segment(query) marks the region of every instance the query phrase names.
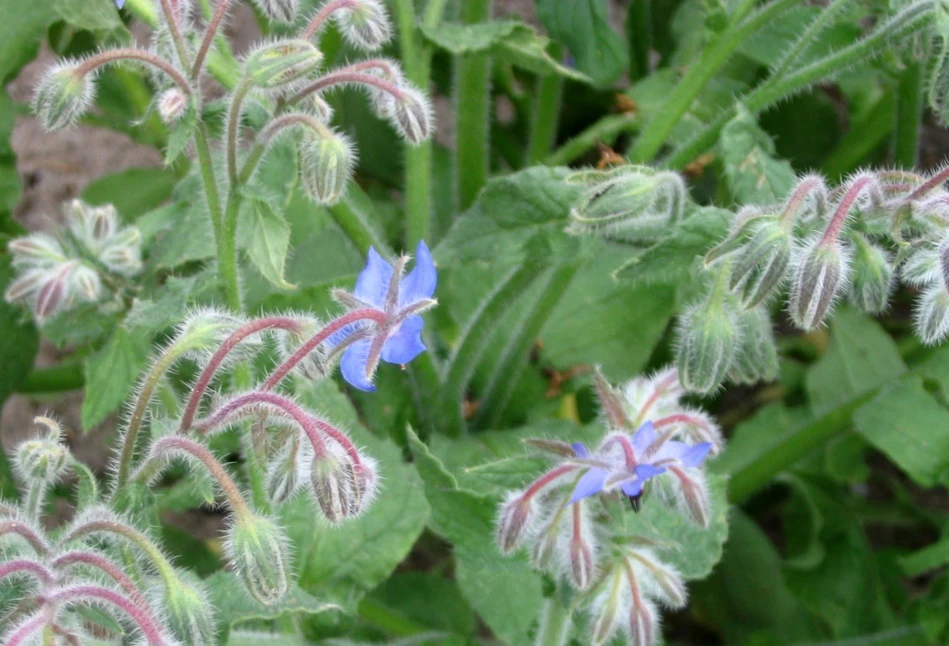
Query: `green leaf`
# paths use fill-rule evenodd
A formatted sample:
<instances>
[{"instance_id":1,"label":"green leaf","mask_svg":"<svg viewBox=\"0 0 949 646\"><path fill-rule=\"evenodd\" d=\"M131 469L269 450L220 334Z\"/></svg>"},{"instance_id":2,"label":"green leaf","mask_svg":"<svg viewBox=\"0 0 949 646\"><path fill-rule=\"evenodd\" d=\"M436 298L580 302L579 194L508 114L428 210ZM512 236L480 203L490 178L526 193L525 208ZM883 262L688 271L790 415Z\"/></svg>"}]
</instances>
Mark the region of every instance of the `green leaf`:
<instances>
[{"instance_id":1,"label":"green leaf","mask_svg":"<svg viewBox=\"0 0 949 646\"><path fill-rule=\"evenodd\" d=\"M140 372L145 367L148 350L148 344L146 340L122 328L118 328L104 348L85 362L86 392L81 415L83 428L87 431L100 422L109 414L118 409L135 387Z\"/></svg>"},{"instance_id":2,"label":"green leaf","mask_svg":"<svg viewBox=\"0 0 949 646\"><path fill-rule=\"evenodd\" d=\"M473 634L477 627L476 617L454 581L432 573L422 572L396 573L368 595L360 606L360 616L375 615L374 609L383 608L393 616L427 630L443 630L465 636Z\"/></svg>"},{"instance_id":3,"label":"green leaf","mask_svg":"<svg viewBox=\"0 0 949 646\"><path fill-rule=\"evenodd\" d=\"M949 409L935 399L925 388L922 377L911 376L884 387L871 401L856 411L854 415L854 423L859 433L876 448L884 453L917 483L926 488L936 484L949 482L949 434L945 433L949 426Z\"/></svg>"},{"instance_id":4,"label":"green leaf","mask_svg":"<svg viewBox=\"0 0 949 646\"><path fill-rule=\"evenodd\" d=\"M755 204L766 205L778 202L790 191L796 179L796 175L788 161L774 159L775 149L773 141L758 125L754 118L743 106L739 106L738 113L721 131L720 149L726 177L733 196L739 204Z\"/></svg>"},{"instance_id":5,"label":"green leaf","mask_svg":"<svg viewBox=\"0 0 949 646\"><path fill-rule=\"evenodd\" d=\"M195 277L181 278L171 275L163 285L147 298L135 298L131 308L124 321L124 326L128 329L140 328L150 334L164 330L170 326L183 320L188 307L189 297L194 289L196 281Z\"/></svg>"},{"instance_id":6,"label":"green leaf","mask_svg":"<svg viewBox=\"0 0 949 646\"><path fill-rule=\"evenodd\" d=\"M182 155L195 134L198 123L198 110L194 99L188 99L187 103L181 116L173 123L169 125L169 133L164 158L165 164L170 166Z\"/></svg>"},{"instance_id":7,"label":"green leaf","mask_svg":"<svg viewBox=\"0 0 949 646\"><path fill-rule=\"evenodd\" d=\"M54 0L53 4L59 16L72 26L92 31L102 31L123 28L115 3L111 0L85 0L78 2L71 0Z\"/></svg>"},{"instance_id":8,"label":"green leaf","mask_svg":"<svg viewBox=\"0 0 949 646\"><path fill-rule=\"evenodd\" d=\"M597 85L607 85L615 80L627 69L629 64L628 51L624 39L610 29L609 22L609 8L606 0L574 0L570 2L559 0L537 0L538 16L551 37L567 46L573 55L577 69L591 77Z\"/></svg>"},{"instance_id":9,"label":"green leaf","mask_svg":"<svg viewBox=\"0 0 949 646\"><path fill-rule=\"evenodd\" d=\"M534 28L514 19L469 25L442 23L434 27L422 25L421 32L430 42L454 55L488 53L497 59L504 60L524 69L541 75L554 73L575 80L588 83L592 81L590 77L576 70L562 65L546 52L550 42L548 38L538 34Z\"/></svg>"},{"instance_id":10,"label":"green leaf","mask_svg":"<svg viewBox=\"0 0 949 646\"><path fill-rule=\"evenodd\" d=\"M272 284L282 289L294 289L295 285L288 283L284 277L284 267L289 249L290 235L290 227L269 203L254 199L250 211L250 219L246 249L249 257L261 274Z\"/></svg>"},{"instance_id":11,"label":"green leaf","mask_svg":"<svg viewBox=\"0 0 949 646\"><path fill-rule=\"evenodd\" d=\"M148 262L149 269L153 270L165 268L171 269L196 260L204 260L214 256L215 245L213 230L210 218L205 208L182 201L178 201L150 212L144 216L138 223L142 230L143 240L147 241L152 238L158 238L151 252Z\"/></svg>"},{"instance_id":12,"label":"green leaf","mask_svg":"<svg viewBox=\"0 0 949 646\"><path fill-rule=\"evenodd\" d=\"M32 368L39 344L39 337L35 328L25 317L23 311L1 299L0 302L0 366L0 407L7 399L24 381ZM10 263L10 256L5 253L0 253L0 286L4 290L13 278L14 271Z\"/></svg>"},{"instance_id":13,"label":"green leaf","mask_svg":"<svg viewBox=\"0 0 949 646\"><path fill-rule=\"evenodd\" d=\"M215 620L218 626L218 644L227 644L229 632L232 628L245 623L277 619L286 615L297 616L309 616L338 613L341 609L339 605L319 599L293 584L287 594L277 604L265 605L254 599L244 590L244 586L234 573L220 571L204 580L211 603L215 610Z\"/></svg>"},{"instance_id":14,"label":"green leaf","mask_svg":"<svg viewBox=\"0 0 949 646\"><path fill-rule=\"evenodd\" d=\"M177 182L177 176L170 169L150 168L130 168L119 172L104 176L91 183L84 190L80 198L92 205L113 204L125 221L134 221L147 212L159 206L169 198Z\"/></svg>"},{"instance_id":15,"label":"green leaf","mask_svg":"<svg viewBox=\"0 0 949 646\"><path fill-rule=\"evenodd\" d=\"M350 600L355 599L384 581L407 555L425 526L429 510L419 477L412 465L405 462L399 449L389 441L374 437L359 424L357 415L348 399L340 393L332 381L324 380L299 388L298 394L303 402L320 411L321 416L349 432L352 440L378 462L384 490L374 501L366 513L337 527L314 521L320 513L308 497L298 497L280 509L280 516L296 550L295 560L298 565L300 586L308 590L325 592L330 590L335 598Z\"/></svg>"},{"instance_id":16,"label":"green leaf","mask_svg":"<svg viewBox=\"0 0 949 646\"><path fill-rule=\"evenodd\" d=\"M831 343L826 355L816 362L806 378L806 388L813 417L818 418L857 396L894 379L905 371L906 367L891 337L874 320L847 308L842 308L836 313L831 326Z\"/></svg>"},{"instance_id":17,"label":"green leaf","mask_svg":"<svg viewBox=\"0 0 949 646\"><path fill-rule=\"evenodd\" d=\"M409 444L424 482L426 495L432 508L431 529L452 543L456 565L455 576L460 588L479 615L502 641L513 646L533 644L531 631L536 628L543 598L540 576L533 571L522 556L506 557L501 555L494 541L495 531L494 523L497 500L459 489L455 479L410 428L408 434Z\"/></svg>"},{"instance_id":18,"label":"green leaf","mask_svg":"<svg viewBox=\"0 0 949 646\"><path fill-rule=\"evenodd\" d=\"M0 0L0 80L5 86L23 66L34 58L45 35L47 26L58 16L53 2L22 2L22 0Z\"/></svg>"},{"instance_id":19,"label":"green leaf","mask_svg":"<svg viewBox=\"0 0 949 646\"><path fill-rule=\"evenodd\" d=\"M751 417L736 426L722 454L709 461L709 468L712 472L724 474L735 473L745 468L793 433L810 420L810 415L802 408L789 409L783 403L779 402L761 408Z\"/></svg>"}]
</instances>

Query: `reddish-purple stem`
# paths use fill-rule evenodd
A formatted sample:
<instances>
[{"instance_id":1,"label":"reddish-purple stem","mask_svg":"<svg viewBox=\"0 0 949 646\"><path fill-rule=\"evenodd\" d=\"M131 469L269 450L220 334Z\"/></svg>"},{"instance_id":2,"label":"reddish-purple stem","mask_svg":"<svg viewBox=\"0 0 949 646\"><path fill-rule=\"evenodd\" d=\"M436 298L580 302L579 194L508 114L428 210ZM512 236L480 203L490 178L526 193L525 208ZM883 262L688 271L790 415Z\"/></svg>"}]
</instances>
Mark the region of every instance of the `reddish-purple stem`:
<instances>
[{"instance_id":1,"label":"reddish-purple stem","mask_svg":"<svg viewBox=\"0 0 949 646\"><path fill-rule=\"evenodd\" d=\"M354 83L373 86L392 95L400 100L406 98L398 85L376 76L368 74L339 71L327 74L301 90L286 102L291 105L314 93L334 85Z\"/></svg>"},{"instance_id":2,"label":"reddish-purple stem","mask_svg":"<svg viewBox=\"0 0 949 646\"><path fill-rule=\"evenodd\" d=\"M354 0L329 0L313 18L302 33L302 38L306 40L310 40L322 26L323 24L333 12L341 8L346 8L353 9L359 6Z\"/></svg>"},{"instance_id":3,"label":"reddish-purple stem","mask_svg":"<svg viewBox=\"0 0 949 646\"><path fill-rule=\"evenodd\" d=\"M681 423L707 429L707 423L702 419L695 416L680 413L667 416L653 421L653 425L656 429L676 423Z\"/></svg>"},{"instance_id":4,"label":"reddish-purple stem","mask_svg":"<svg viewBox=\"0 0 949 646\"><path fill-rule=\"evenodd\" d=\"M528 500L542 490L548 485L561 476L578 468L576 465L565 464L557 467L549 471L534 482L525 492L522 497L523 500Z\"/></svg>"},{"instance_id":5,"label":"reddish-purple stem","mask_svg":"<svg viewBox=\"0 0 949 646\"><path fill-rule=\"evenodd\" d=\"M820 241L820 245L829 245L835 243L846 219L849 214L850 210L864 189L872 185L876 182L875 178L869 175L861 175L853 181L839 203L837 208Z\"/></svg>"},{"instance_id":6,"label":"reddish-purple stem","mask_svg":"<svg viewBox=\"0 0 949 646\"><path fill-rule=\"evenodd\" d=\"M166 642L158 625L149 617L147 613L126 597L105 587L94 585L81 584L63 588L46 595L45 599L51 603L65 603L80 602L92 599L110 604L126 613L139 627L150 646L163 646Z\"/></svg>"},{"instance_id":7,"label":"reddish-purple stem","mask_svg":"<svg viewBox=\"0 0 949 646\"><path fill-rule=\"evenodd\" d=\"M12 632L6 635L5 646L25 646L33 635L47 624L49 618L44 612L40 612L20 625Z\"/></svg>"},{"instance_id":8,"label":"reddish-purple stem","mask_svg":"<svg viewBox=\"0 0 949 646\"><path fill-rule=\"evenodd\" d=\"M906 202L911 202L923 196L932 190L939 187L949 179L949 167L948 165L931 178L919 186L906 198Z\"/></svg>"},{"instance_id":9,"label":"reddish-purple stem","mask_svg":"<svg viewBox=\"0 0 949 646\"><path fill-rule=\"evenodd\" d=\"M229 353L246 338L256 333L272 329L280 329L297 332L300 328L300 322L292 318L286 317L268 317L246 323L232 333L214 354L200 375L193 387L177 432L182 433L190 429L201 400L215 374Z\"/></svg>"},{"instance_id":10,"label":"reddish-purple stem","mask_svg":"<svg viewBox=\"0 0 949 646\"><path fill-rule=\"evenodd\" d=\"M155 622L155 616L148 601L132 580L113 563L108 559L98 554L89 552L73 551L64 554L56 558L51 564L53 568L58 569L76 564L84 564L98 569L114 580L128 596L131 601L135 602Z\"/></svg>"},{"instance_id":11,"label":"reddish-purple stem","mask_svg":"<svg viewBox=\"0 0 949 646\"><path fill-rule=\"evenodd\" d=\"M623 451L627 468L632 468L637 465L637 461L635 451L629 438L625 434L619 433L614 433L606 439L603 445L604 450L615 444L619 444Z\"/></svg>"},{"instance_id":12,"label":"reddish-purple stem","mask_svg":"<svg viewBox=\"0 0 949 646\"><path fill-rule=\"evenodd\" d=\"M372 308L362 308L350 312L332 321L297 349L294 354L290 357L274 371L259 389L265 391L271 390L275 387L311 352L333 334L351 324L361 321L373 321L381 327L387 323L388 317L384 311Z\"/></svg>"},{"instance_id":13,"label":"reddish-purple stem","mask_svg":"<svg viewBox=\"0 0 949 646\"><path fill-rule=\"evenodd\" d=\"M45 541L33 529L21 522L14 520L8 520L4 521L0 521L0 536L9 533L16 533L29 543L36 553L40 555L45 555L49 553L49 547Z\"/></svg>"},{"instance_id":14,"label":"reddish-purple stem","mask_svg":"<svg viewBox=\"0 0 949 646\"><path fill-rule=\"evenodd\" d=\"M203 38L198 50L191 72L192 79L196 81L200 74L214 38L228 10L231 0L219 0L218 4L212 17L208 24Z\"/></svg>"},{"instance_id":15,"label":"reddish-purple stem","mask_svg":"<svg viewBox=\"0 0 949 646\"><path fill-rule=\"evenodd\" d=\"M0 563L0 581L8 576L19 573L28 573L33 575L45 583L51 583L56 578L50 570L40 563L26 559L18 559Z\"/></svg>"}]
</instances>

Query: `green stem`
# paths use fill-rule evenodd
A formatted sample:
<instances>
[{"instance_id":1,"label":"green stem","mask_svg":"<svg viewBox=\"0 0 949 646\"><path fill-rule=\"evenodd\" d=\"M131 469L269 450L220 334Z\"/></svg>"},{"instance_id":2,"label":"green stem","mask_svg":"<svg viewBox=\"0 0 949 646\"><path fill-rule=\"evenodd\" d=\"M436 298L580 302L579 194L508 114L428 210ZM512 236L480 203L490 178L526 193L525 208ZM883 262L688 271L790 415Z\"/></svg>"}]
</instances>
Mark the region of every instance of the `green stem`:
<instances>
[{"instance_id":1,"label":"green stem","mask_svg":"<svg viewBox=\"0 0 949 646\"><path fill-rule=\"evenodd\" d=\"M549 153L555 141L558 125L563 85L563 80L558 74L547 74L539 77L537 81L532 119L527 154L526 165L532 165L539 164Z\"/></svg>"},{"instance_id":2,"label":"green stem","mask_svg":"<svg viewBox=\"0 0 949 646\"><path fill-rule=\"evenodd\" d=\"M450 436L459 436L464 434L466 428L462 407L462 400L470 380L499 320L503 317L511 305L532 283L539 271L536 265L525 263L512 269L503 277L470 318L461 335L460 341L445 365L435 423L440 430Z\"/></svg>"},{"instance_id":3,"label":"green stem","mask_svg":"<svg viewBox=\"0 0 949 646\"><path fill-rule=\"evenodd\" d=\"M490 77L490 56L486 54L458 56L456 64L456 86L455 99L456 121L456 140L455 159L458 205L459 210L464 211L475 201L478 193L486 182L489 171ZM488 21L491 14L491 0L466 0L461 6L461 19L464 24L476 24Z\"/></svg>"},{"instance_id":4,"label":"green stem","mask_svg":"<svg viewBox=\"0 0 949 646\"><path fill-rule=\"evenodd\" d=\"M617 115L609 115L602 118L582 132L569 140L543 160L543 164L549 166L556 166L569 164L584 154L600 141L610 146L623 131L633 132L639 129L640 123L634 113L624 113Z\"/></svg>"},{"instance_id":5,"label":"green stem","mask_svg":"<svg viewBox=\"0 0 949 646\"><path fill-rule=\"evenodd\" d=\"M230 180L232 194L237 187L239 179L238 171L237 152L240 128L241 112L242 103L252 86L249 79L244 79L234 91L229 110L226 136L228 176Z\"/></svg>"},{"instance_id":6,"label":"green stem","mask_svg":"<svg viewBox=\"0 0 949 646\"><path fill-rule=\"evenodd\" d=\"M180 585L176 574L172 565L155 543L150 540L146 535L134 528L119 522L108 520L93 520L70 531L61 541L61 546L89 534L98 533L110 533L124 538L138 547L147 557L155 567L167 588L171 589Z\"/></svg>"},{"instance_id":7,"label":"green stem","mask_svg":"<svg viewBox=\"0 0 949 646\"><path fill-rule=\"evenodd\" d=\"M853 399L800 429L790 436L777 443L753 461L730 476L728 491L729 500L735 504L741 504L766 485L779 473L824 444L839 433L847 429L852 413L876 394L876 388Z\"/></svg>"},{"instance_id":8,"label":"green stem","mask_svg":"<svg viewBox=\"0 0 949 646\"><path fill-rule=\"evenodd\" d=\"M569 636L571 613L556 596L559 596L555 594L544 601L544 605L541 611L539 628L535 640L535 646L562 646L567 643Z\"/></svg>"},{"instance_id":9,"label":"green stem","mask_svg":"<svg viewBox=\"0 0 949 646\"><path fill-rule=\"evenodd\" d=\"M676 87L654 119L650 122L632 148L629 159L636 164L652 161L673 130L711 79L719 72L734 52L762 27L776 20L791 6L795 4L795 0L774 0L740 24L729 28L716 39L703 53L699 60L686 74Z\"/></svg>"},{"instance_id":10,"label":"green stem","mask_svg":"<svg viewBox=\"0 0 949 646\"><path fill-rule=\"evenodd\" d=\"M24 394L51 393L56 393L79 389L83 387L85 383L82 364L78 362L65 362L58 365L46 368L38 368L33 370L22 384L18 387L17 392Z\"/></svg>"},{"instance_id":11,"label":"green stem","mask_svg":"<svg viewBox=\"0 0 949 646\"><path fill-rule=\"evenodd\" d=\"M894 153L894 163L899 167L907 169L915 168L918 161L919 139L922 124L923 104L923 66L920 61L912 60L907 62L905 68L898 81L896 111Z\"/></svg>"},{"instance_id":12,"label":"green stem","mask_svg":"<svg viewBox=\"0 0 949 646\"><path fill-rule=\"evenodd\" d=\"M893 41L923 27L931 17L932 3L924 0L908 6L898 14L876 29L872 34L849 46L796 70L781 78L773 77L737 101L753 114L757 114L770 106L839 70L861 61L866 61L891 47ZM687 144L675 151L663 164L670 168L682 168L714 144L721 130L736 115L736 108L725 111Z\"/></svg>"},{"instance_id":13,"label":"green stem","mask_svg":"<svg viewBox=\"0 0 949 646\"><path fill-rule=\"evenodd\" d=\"M219 269L225 281L227 306L232 312L239 313L243 312L242 296L240 291L237 246L237 230L241 200L240 190L236 188L230 192L221 228L221 238L218 253L219 263L224 263Z\"/></svg>"},{"instance_id":14,"label":"green stem","mask_svg":"<svg viewBox=\"0 0 949 646\"><path fill-rule=\"evenodd\" d=\"M648 75L650 71L649 55L652 42L651 0L632 0L627 10L626 25L627 40L629 44L630 66L630 80L634 82Z\"/></svg>"},{"instance_id":15,"label":"green stem","mask_svg":"<svg viewBox=\"0 0 949 646\"><path fill-rule=\"evenodd\" d=\"M476 425L486 429L496 428L517 382L521 375L525 366L525 361L532 347L552 313L557 306L580 266L580 262L573 262L548 271L544 277L541 292L520 321L512 328L517 331L510 336L502 351L496 367L481 394L479 409Z\"/></svg>"}]
</instances>

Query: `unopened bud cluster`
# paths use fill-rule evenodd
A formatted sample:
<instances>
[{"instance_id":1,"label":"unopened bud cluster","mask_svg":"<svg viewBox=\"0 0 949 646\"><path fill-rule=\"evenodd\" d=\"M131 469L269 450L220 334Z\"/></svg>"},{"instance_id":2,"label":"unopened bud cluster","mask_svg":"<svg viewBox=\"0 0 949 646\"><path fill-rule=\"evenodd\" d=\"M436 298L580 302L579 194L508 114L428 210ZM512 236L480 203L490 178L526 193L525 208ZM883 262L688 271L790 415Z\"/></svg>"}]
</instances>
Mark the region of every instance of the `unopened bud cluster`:
<instances>
[{"instance_id":1,"label":"unopened bud cluster","mask_svg":"<svg viewBox=\"0 0 949 646\"><path fill-rule=\"evenodd\" d=\"M731 229L723 240L706 253L699 280L703 293L688 306L678 321L677 364L686 389L704 394L728 381L748 384L777 378L779 366L771 319L779 303L786 303L787 316L801 331L810 332L827 323L836 305L844 300L866 314L876 315L886 310L898 278L920 291L915 310L916 329L923 342L934 344L949 336L949 206L949 193L943 188L949 174L949 167L927 177L908 171L862 171L832 189L820 175L804 175L780 204L745 205L734 215ZM648 246L671 233L655 230L674 220L686 199L682 180L660 179L672 173L622 165L611 170L577 173L567 180L591 187L572 211L574 231L596 233Z\"/></svg>"},{"instance_id":2,"label":"unopened bud cluster","mask_svg":"<svg viewBox=\"0 0 949 646\"><path fill-rule=\"evenodd\" d=\"M580 605L588 611L590 632L584 643L606 644L619 633L632 645L649 646L659 641L659 607L682 608L687 598L684 579L657 547L641 547L658 542L665 546L673 537L644 540L615 526L611 519L628 504L637 513L643 505L669 505L700 527L710 525L710 502L703 465L707 455L722 450L722 438L716 423L707 415L680 402L685 390L675 368L633 380L616 390L597 371L596 382L605 433L597 448L591 451L582 442L570 443L545 439L527 440L533 447L558 457L558 463L522 490L510 492L500 509L497 532L498 545L503 554L526 548L534 566L555 576L581 595Z\"/></svg>"},{"instance_id":3,"label":"unopened bud cluster","mask_svg":"<svg viewBox=\"0 0 949 646\"><path fill-rule=\"evenodd\" d=\"M75 200L65 205L66 227L57 237L44 233L35 233L11 241L7 246L18 274L5 291L5 298L8 302L29 304L37 321L43 323L52 317L81 303L94 303L116 294L116 281L136 275L141 270L140 243L141 237L137 228L123 226L114 207L110 205L94 207Z\"/></svg>"}]
</instances>

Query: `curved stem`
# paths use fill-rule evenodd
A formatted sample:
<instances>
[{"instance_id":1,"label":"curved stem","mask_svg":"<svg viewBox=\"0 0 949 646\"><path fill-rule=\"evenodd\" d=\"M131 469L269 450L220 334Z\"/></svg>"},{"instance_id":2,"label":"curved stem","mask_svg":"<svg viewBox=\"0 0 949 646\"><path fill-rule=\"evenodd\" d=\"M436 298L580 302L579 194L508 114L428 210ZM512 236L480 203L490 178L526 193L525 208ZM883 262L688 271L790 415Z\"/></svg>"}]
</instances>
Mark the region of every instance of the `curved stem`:
<instances>
[{"instance_id":1,"label":"curved stem","mask_svg":"<svg viewBox=\"0 0 949 646\"><path fill-rule=\"evenodd\" d=\"M263 331L277 329L295 332L300 330L301 322L295 319L287 317L269 317L249 322L240 327L227 338L211 358L199 376L192 389L178 429L179 434L189 430L201 400L216 372L220 368L228 354L239 344L248 337Z\"/></svg>"},{"instance_id":2,"label":"curved stem","mask_svg":"<svg viewBox=\"0 0 949 646\"><path fill-rule=\"evenodd\" d=\"M373 75L356 72L337 71L329 73L302 89L286 101L286 105L293 105L311 94L335 85L356 84L369 85L392 95L397 99L402 100L406 97L397 84Z\"/></svg>"},{"instance_id":3,"label":"curved stem","mask_svg":"<svg viewBox=\"0 0 949 646\"><path fill-rule=\"evenodd\" d=\"M560 477L579 468L578 466L570 464L564 464L552 469L532 483L524 493L522 497L526 501L531 498Z\"/></svg>"},{"instance_id":4,"label":"curved stem","mask_svg":"<svg viewBox=\"0 0 949 646\"><path fill-rule=\"evenodd\" d=\"M949 178L949 166L946 166L926 181L917 187L906 197L905 202L909 203L922 197L934 190L942 186Z\"/></svg>"},{"instance_id":5,"label":"curved stem","mask_svg":"<svg viewBox=\"0 0 949 646\"><path fill-rule=\"evenodd\" d=\"M11 575L24 573L31 574L44 583L49 584L55 580L55 575L46 567L38 562L26 559L17 559L0 562L0 581Z\"/></svg>"},{"instance_id":6,"label":"curved stem","mask_svg":"<svg viewBox=\"0 0 949 646\"><path fill-rule=\"evenodd\" d=\"M219 0L218 4L212 17L208 24L191 70L191 76L193 81L197 81L201 73L206 58L215 37L225 17L230 4L232 0Z\"/></svg>"},{"instance_id":7,"label":"curved stem","mask_svg":"<svg viewBox=\"0 0 949 646\"><path fill-rule=\"evenodd\" d=\"M2 520L0 523L0 536L7 534L16 534L26 541L38 555L45 556L51 552L50 547L44 539L32 528L17 520Z\"/></svg>"},{"instance_id":8,"label":"curved stem","mask_svg":"<svg viewBox=\"0 0 949 646\"><path fill-rule=\"evenodd\" d=\"M121 610L129 616L141 630L150 646L162 646L166 643L159 625L144 611L121 594L100 586L80 584L56 590L45 597L49 603L61 603L82 602L90 598L110 604Z\"/></svg>"},{"instance_id":9,"label":"curved stem","mask_svg":"<svg viewBox=\"0 0 949 646\"><path fill-rule=\"evenodd\" d=\"M877 188L875 177L868 175L861 175L853 181L839 203L821 239L819 244L826 245L835 243L846 219L853 205L864 190L873 190Z\"/></svg>"},{"instance_id":10,"label":"curved stem","mask_svg":"<svg viewBox=\"0 0 949 646\"><path fill-rule=\"evenodd\" d=\"M160 0L160 2L165 18L181 67L186 70L189 66L187 50L180 29L174 9L170 4L170 0Z\"/></svg>"},{"instance_id":11,"label":"curved stem","mask_svg":"<svg viewBox=\"0 0 949 646\"><path fill-rule=\"evenodd\" d=\"M123 48L103 51L84 60L75 67L75 72L84 76L90 72L104 65L124 60L138 60L149 64L167 74L181 89L185 94L190 96L193 92L188 80L175 68L165 60L146 51L133 48Z\"/></svg>"},{"instance_id":12,"label":"curved stem","mask_svg":"<svg viewBox=\"0 0 949 646\"><path fill-rule=\"evenodd\" d=\"M275 387L311 352L333 334L351 324L363 321L372 321L381 327L387 323L387 315L380 310L369 308L354 310L332 321L302 345L283 363L277 367L260 388L263 391L271 390Z\"/></svg>"},{"instance_id":13,"label":"curved stem","mask_svg":"<svg viewBox=\"0 0 949 646\"><path fill-rule=\"evenodd\" d=\"M169 561L153 541L141 532L132 527L116 521L107 520L93 520L73 527L59 540L59 545L62 546L91 534L102 533L112 534L125 539L137 546L148 558L155 567L167 588L172 588L179 583L173 567Z\"/></svg>"},{"instance_id":14,"label":"curved stem","mask_svg":"<svg viewBox=\"0 0 949 646\"><path fill-rule=\"evenodd\" d=\"M47 625L49 618L46 613L41 611L18 626L10 633L5 636L5 642L6 646L24 646L30 642L33 635Z\"/></svg>"},{"instance_id":15,"label":"curved stem","mask_svg":"<svg viewBox=\"0 0 949 646\"><path fill-rule=\"evenodd\" d=\"M301 39L310 40L317 33L325 22L333 12L341 8L357 8L358 4L353 0L328 0L321 8L308 24L301 35Z\"/></svg>"},{"instance_id":16,"label":"curved stem","mask_svg":"<svg viewBox=\"0 0 949 646\"><path fill-rule=\"evenodd\" d=\"M58 569L77 564L87 565L96 568L108 576L128 595L129 599L149 615L152 620L156 621L155 615L148 601L136 585L118 566L108 559L98 554L87 552L74 551L63 554L55 559L51 564L53 568Z\"/></svg>"},{"instance_id":17,"label":"curved stem","mask_svg":"<svg viewBox=\"0 0 949 646\"><path fill-rule=\"evenodd\" d=\"M243 520L249 520L253 515L239 488L225 468L207 448L190 439L178 436L167 436L157 440L153 446L152 453L154 459L164 459L168 453L186 453L200 461L205 467L214 480L218 483L228 500L232 511L237 517L239 522Z\"/></svg>"}]
</instances>

